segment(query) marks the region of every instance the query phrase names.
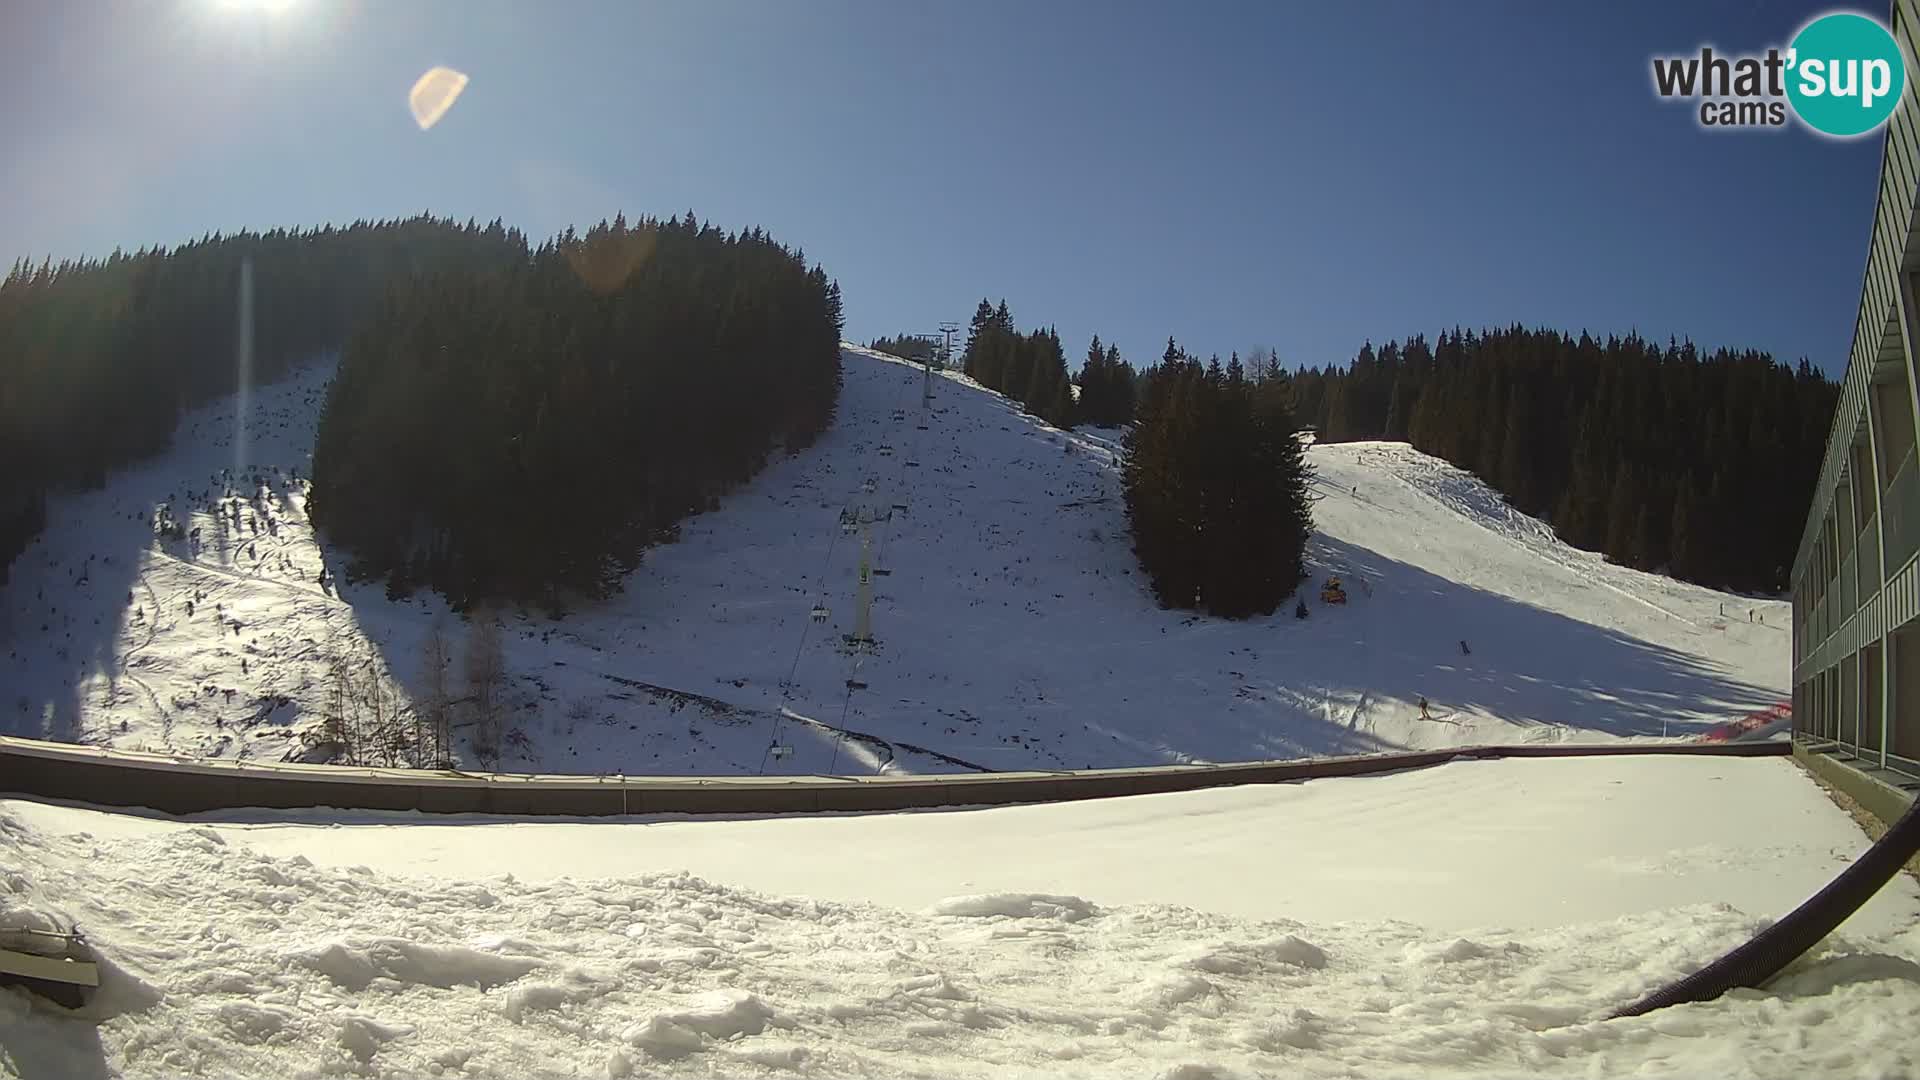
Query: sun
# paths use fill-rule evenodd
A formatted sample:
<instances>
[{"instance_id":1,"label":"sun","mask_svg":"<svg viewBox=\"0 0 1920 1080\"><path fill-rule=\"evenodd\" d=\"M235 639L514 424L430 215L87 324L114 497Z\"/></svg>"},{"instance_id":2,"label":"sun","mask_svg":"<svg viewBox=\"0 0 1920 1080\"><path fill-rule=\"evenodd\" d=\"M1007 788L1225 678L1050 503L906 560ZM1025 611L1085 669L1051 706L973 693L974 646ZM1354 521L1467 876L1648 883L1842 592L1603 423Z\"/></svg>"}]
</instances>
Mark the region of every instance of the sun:
<instances>
[{"instance_id":1,"label":"sun","mask_svg":"<svg viewBox=\"0 0 1920 1080\"><path fill-rule=\"evenodd\" d=\"M296 6L300 0L209 0L213 6L224 11L256 11L274 15L283 14Z\"/></svg>"}]
</instances>

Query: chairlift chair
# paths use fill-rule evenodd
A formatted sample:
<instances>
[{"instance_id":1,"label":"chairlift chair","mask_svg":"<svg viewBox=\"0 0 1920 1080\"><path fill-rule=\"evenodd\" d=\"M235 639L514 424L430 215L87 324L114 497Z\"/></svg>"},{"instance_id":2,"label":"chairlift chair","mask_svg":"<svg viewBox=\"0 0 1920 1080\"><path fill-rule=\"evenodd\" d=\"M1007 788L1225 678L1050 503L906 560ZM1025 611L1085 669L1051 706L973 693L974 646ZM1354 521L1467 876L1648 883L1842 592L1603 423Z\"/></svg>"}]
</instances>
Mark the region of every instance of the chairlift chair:
<instances>
[{"instance_id":1,"label":"chairlift chair","mask_svg":"<svg viewBox=\"0 0 1920 1080\"><path fill-rule=\"evenodd\" d=\"M811 610L811 615L812 621L822 623L826 622L830 615L829 609L823 605L815 605Z\"/></svg>"},{"instance_id":2,"label":"chairlift chair","mask_svg":"<svg viewBox=\"0 0 1920 1080\"><path fill-rule=\"evenodd\" d=\"M774 743L770 748L769 752L771 757L776 760L783 760L792 755L792 747L788 745L780 743Z\"/></svg>"}]
</instances>

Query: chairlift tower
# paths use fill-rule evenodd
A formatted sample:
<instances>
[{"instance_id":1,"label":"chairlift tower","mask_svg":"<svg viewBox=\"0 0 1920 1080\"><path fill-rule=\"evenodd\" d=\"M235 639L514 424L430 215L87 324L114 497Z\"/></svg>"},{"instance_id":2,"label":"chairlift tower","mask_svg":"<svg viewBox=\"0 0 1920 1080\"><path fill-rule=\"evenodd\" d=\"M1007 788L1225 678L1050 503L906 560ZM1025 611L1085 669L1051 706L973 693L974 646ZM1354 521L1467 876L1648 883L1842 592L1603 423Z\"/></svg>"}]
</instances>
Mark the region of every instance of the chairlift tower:
<instances>
[{"instance_id":1,"label":"chairlift tower","mask_svg":"<svg viewBox=\"0 0 1920 1080\"><path fill-rule=\"evenodd\" d=\"M866 522L861 522L862 544L858 575L858 584L854 630L846 640L855 647L870 646L874 643L871 613L873 589L872 584L872 542L870 525Z\"/></svg>"},{"instance_id":2,"label":"chairlift tower","mask_svg":"<svg viewBox=\"0 0 1920 1080\"><path fill-rule=\"evenodd\" d=\"M957 322L948 321L939 324L939 329L943 339L941 354L942 366L950 371L953 367L953 360L952 343L954 335L960 331L961 327Z\"/></svg>"}]
</instances>

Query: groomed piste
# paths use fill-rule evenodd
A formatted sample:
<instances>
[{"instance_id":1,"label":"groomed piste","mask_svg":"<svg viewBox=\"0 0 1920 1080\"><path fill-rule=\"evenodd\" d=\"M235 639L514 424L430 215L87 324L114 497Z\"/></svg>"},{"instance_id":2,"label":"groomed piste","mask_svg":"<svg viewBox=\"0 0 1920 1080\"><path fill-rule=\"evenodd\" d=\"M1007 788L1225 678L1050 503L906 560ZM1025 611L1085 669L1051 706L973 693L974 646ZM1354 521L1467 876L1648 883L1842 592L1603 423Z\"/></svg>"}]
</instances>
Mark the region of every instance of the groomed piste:
<instances>
[{"instance_id":1,"label":"groomed piste","mask_svg":"<svg viewBox=\"0 0 1920 1080\"><path fill-rule=\"evenodd\" d=\"M508 613L503 625L508 683L500 771L628 775L909 774L1104 768L1277 759L1477 745L1692 738L1783 701L1789 642L1785 603L1740 598L1624 568L1564 545L1469 474L1394 442L1313 447L1316 530L1305 593L1313 613L1230 623L1157 608L1134 565L1115 465L1119 432L1054 430L957 375L940 375L923 416L921 370L849 345L835 423L812 448L777 461L648 555L613 601L567 614ZM457 663L466 630L431 594L390 601L382 582L348 583L348 558L308 527L303 484L328 371L325 364L255 393L245 414L252 465L237 504L242 525L223 535L215 522L235 455L236 407L223 401L186 417L169 452L111 477L103 490L57 499L45 534L15 562L0 607L7 633L0 654L0 733L235 762L299 758L327 713L331 666L341 657L383 673L397 702L419 691L425 636L444 619ZM872 527L874 651L851 657L841 643L856 621L861 537L843 532L842 514L864 508L885 517ZM205 543L157 538L151 521L161 505ZM1328 576L1342 579L1346 605L1317 603ZM462 726L455 746L465 768L477 767Z\"/></svg>"}]
</instances>

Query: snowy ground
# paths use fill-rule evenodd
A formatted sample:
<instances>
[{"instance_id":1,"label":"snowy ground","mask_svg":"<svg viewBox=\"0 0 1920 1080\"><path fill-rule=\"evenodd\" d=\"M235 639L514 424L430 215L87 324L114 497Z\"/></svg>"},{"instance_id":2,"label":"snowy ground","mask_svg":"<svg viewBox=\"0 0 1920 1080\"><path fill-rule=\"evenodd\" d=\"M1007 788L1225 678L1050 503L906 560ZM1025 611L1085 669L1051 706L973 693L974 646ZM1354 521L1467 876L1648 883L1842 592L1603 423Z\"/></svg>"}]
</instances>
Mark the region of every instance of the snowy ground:
<instances>
[{"instance_id":1,"label":"snowy ground","mask_svg":"<svg viewBox=\"0 0 1920 1080\"><path fill-rule=\"evenodd\" d=\"M1615 1022L1605 1014L1727 949L1818 887L1866 844L1855 826L1784 760L1635 759L1467 762L1393 775L1038 807L767 821L354 823L237 812L182 822L0 800L0 927L48 916L81 924L111 966L91 1019L68 1019L0 990L0 1076L888 1077L1209 1078L1457 1076L1894 1077L1920 1074L1910 1021L1920 1007L1920 891L1904 876L1770 989Z\"/></svg>"},{"instance_id":2,"label":"snowy ground","mask_svg":"<svg viewBox=\"0 0 1920 1080\"><path fill-rule=\"evenodd\" d=\"M561 619L514 615L507 648L516 704L503 769L560 772L707 773L1052 768L1271 758L1478 743L1691 736L1784 698L1788 648L1786 604L1745 600L1616 567L1563 545L1466 474L1395 443L1319 447L1312 615L1231 623L1157 610L1128 551L1111 432L1057 433L959 377L936 378L933 410L922 413L919 370L849 347L837 423L814 448L776 464L648 557L618 598ZM113 477L106 490L57 500L47 533L19 559L0 599L0 732L229 757L281 759L320 718L331 660L344 655L417 687L424 634L443 611L433 597L390 603L379 586L321 587L320 568L344 569L307 528L302 487L325 369L256 392L247 413L248 461L236 463L234 406L213 405L184 421L174 451ZM854 654L840 641L852 628L861 539L838 525L847 510L872 516L876 651ZM168 502L201 543L154 539L153 513ZM1351 602L1342 609L1318 604L1318 582L1333 571L1346 577ZM776 736L792 756L769 758Z\"/></svg>"}]
</instances>

